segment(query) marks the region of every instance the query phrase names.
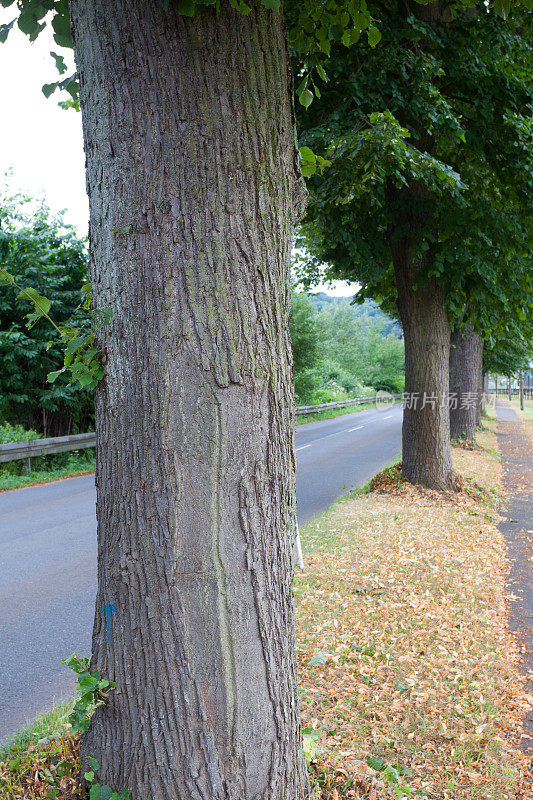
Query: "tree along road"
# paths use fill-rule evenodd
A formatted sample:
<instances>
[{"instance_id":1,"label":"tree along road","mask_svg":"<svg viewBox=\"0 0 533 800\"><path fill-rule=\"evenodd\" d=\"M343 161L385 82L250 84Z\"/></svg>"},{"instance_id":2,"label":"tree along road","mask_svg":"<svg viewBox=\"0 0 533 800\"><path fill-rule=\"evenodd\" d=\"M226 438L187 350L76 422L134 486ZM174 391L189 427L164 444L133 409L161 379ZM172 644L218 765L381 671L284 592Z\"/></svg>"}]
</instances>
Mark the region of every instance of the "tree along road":
<instances>
[{"instance_id":1,"label":"tree along road","mask_svg":"<svg viewBox=\"0 0 533 800\"><path fill-rule=\"evenodd\" d=\"M0 739L7 737L40 713L72 695L74 683L71 671L59 665L60 660L74 652L84 656L90 653L96 582L96 529L94 480L91 475L0 494ZM298 427L296 432L298 520L302 525L332 504L342 492L362 483L386 465L400 452L402 411L399 405L383 411L365 411Z\"/></svg>"}]
</instances>

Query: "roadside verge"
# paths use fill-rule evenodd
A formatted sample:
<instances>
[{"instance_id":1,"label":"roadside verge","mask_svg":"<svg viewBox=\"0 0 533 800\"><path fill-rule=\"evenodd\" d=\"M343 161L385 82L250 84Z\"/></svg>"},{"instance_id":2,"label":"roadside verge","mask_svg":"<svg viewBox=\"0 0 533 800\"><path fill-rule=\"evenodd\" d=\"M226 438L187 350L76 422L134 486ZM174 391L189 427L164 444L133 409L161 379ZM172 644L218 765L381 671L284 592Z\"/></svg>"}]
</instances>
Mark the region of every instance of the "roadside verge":
<instances>
[{"instance_id":1,"label":"roadside verge","mask_svg":"<svg viewBox=\"0 0 533 800\"><path fill-rule=\"evenodd\" d=\"M520 749L521 722L528 705L518 668L519 651L508 629L507 558L497 510L502 499L500 459L495 449L494 421L480 435L480 450L454 449L454 466L462 477L460 493L442 494L404 484L394 464L370 482L370 491L354 491L301 530L306 569L296 577L297 637L305 748L314 784L313 800L391 800L406 797L434 800L521 800L532 797L527 770L530 760ZM29 732L0 764L0 795L7 800L44 800L57 787L56 800L77 798L77 742L69 737L63 714L58 713L46 727Z\"/></svg>"},{"instance_id":2,"label":"roadside verge","mask_svg":"<svg viewBox=\"0 0 533 800\"><path fill-rule=\"evenodd\" d=\"M307 751L317 784L316 796L329 800L361 798L372 800L414 796L443 800L500 800L527 796L527 760L519 748L521 719L527 707L518 667L518 649L507 627L506 578L508 567L503 536L498 529L496 506L501 498L499 458L495 450L494 422L480 436L481 450L454 449L455 469L464 477L461 493L445 495L402 483L397 466L388 469L370 484L374 492L354 493L301 530L307 570L296 581L301 692Z\"/></svg>"}]
</instances>

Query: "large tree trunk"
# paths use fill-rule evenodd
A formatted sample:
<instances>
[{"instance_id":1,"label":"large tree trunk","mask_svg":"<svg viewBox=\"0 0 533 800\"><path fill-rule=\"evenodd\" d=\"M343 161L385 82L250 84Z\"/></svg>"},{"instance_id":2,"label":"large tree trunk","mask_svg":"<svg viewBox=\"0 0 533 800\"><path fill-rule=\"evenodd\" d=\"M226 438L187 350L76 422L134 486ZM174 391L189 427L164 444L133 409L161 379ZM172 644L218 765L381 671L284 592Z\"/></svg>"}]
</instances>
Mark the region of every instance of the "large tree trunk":
<instances>
[{"instance_id":1,"label":"large tree trunk","mask_svg":"<svg viewBox=\"0 0 533 800\"><path fill-rule=\"evenodd\" d=\"M437 226L431 209L433 204L430 189L421 181L413 181L400 189L389 179L387 191L389 205L397 219L397 224L389 230L388 235L397 288L397 303L404 333L405 349L405 394L402 437L402 473L408 481L436 489L448 490L456 488L451 457L448 404L450 327L447 312L438 282L434 277L427 278L435 253L435 242L438 238ZM408 0L398 6L406 18L411 14L429 25L440 27L451 19L449 5L443 0L423 4ZM433 137L417 118L413 118L406 112L399 112L399 120L418 131L417 147L431 154L435 145ZM433 233L425 241L426 249L421 248L420 234Z\"/></svg>"},{"instance_id":2,"label":"large tree trunk","mask_svg":"<svg viewBox=\"0 0 533 800\"><path fill-rule=\"evenodd\" d=\"M475 441L476 429L480 421L481 405L481 399L483 391L483 374L482 369L483 339L473 329L470 324L457 329L452 333L449 360L450 376L449 380L450 394L450 439L457 439L462 438L471 441Z\"/></svg>"},{"instance_id":3,"label":"large tree trunk","mask_svg":"<svg viewBox=\"0 0 533 800\"><path fill-rule=\"evenodd\" d=\"M455 482L451 458L448 403L450 328L447 314L437 282L432 278L425 281L418 289L413 288L422 265L412 265L407 247L399 240L392 245L392 249L398 294L398 307L402 323L405 345L405 395L402 436L402 473L408 481L436 489L455 489Z\"/></svg>"},{"instance_id":4,"label":"large tree trunk","mask_svg":"<svg viewBox=\"0 0 533 800\"><path fill-rule=\"evenodd\" d=\"M118 684L107 704L97 710L83 744L83 755L93 754L102 764L97 779L116 789L127 788L136 800L301 800L308 782L302 752L297 694L292 587L295 520L292 383L288 334L288 270L293 226L303 207L305 193L297 165L290 76L282 16L255 5L247 17L222 2L220 13L204 7L192 20L154 0L70 0L82 106L90 209L91 274L95 307L113 309L113 321L97 333L107 374L96 390L97 442L98 589L93 640L93 665Z\"/></svg>"}]
</instances>

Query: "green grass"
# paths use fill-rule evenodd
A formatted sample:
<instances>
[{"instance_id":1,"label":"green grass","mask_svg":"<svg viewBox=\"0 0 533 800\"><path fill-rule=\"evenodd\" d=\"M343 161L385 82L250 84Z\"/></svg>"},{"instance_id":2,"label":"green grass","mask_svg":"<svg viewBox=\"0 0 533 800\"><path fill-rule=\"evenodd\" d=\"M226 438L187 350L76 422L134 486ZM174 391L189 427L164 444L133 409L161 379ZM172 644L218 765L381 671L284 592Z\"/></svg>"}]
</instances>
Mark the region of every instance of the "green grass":
<instances>
[{"instance_id":1,"label":"green grass","mask_svg":"<svg viewBox=\"0 0 533 800\"><path fill-rule=\"evenodd\" d=\"M328 409L322 411L306 414L296 416L296 426L308 423L330 419L343 415L355 413L364 410L375 408L375 402L359 404L345 407Z\"/></svg>"},{"instance_id":2,"label":"green grass","mask_svg":"<svg viewBox=\"0 0 533 800\"><path fill-rule=\"evenodd\" d=\"M512 397L514 398L511 402L512 407L518 411L518 412L523 414L523 418L529 421L533 421L533 400L524 399L524 408L523 412L520 412L520 407L519 398Z\"/></svg>"},{"instance_id":3,"label":"green grass","mask_svg":"<svg viewBox=\"0 0 533 800\"><path fill-rule=\"evenodd\" d=\"M28 474L24 473L24 465L23 461L10 462L0 465L0 491L20 488L38 483L44 483L67 477L95 471L95 458L94 449L90 449L81 451L37 457L32 459L32 469Z\"/></svg>"},{"instance_id":4,"label":"green grass","mask_svg":"<svg viewBox=\"0 0 533 800\"><path fill-rule=\"evenodd\" d=\"M337 544L335 538L331 533L331 521L338 506L360 495L370 493L370 484L374 476L359 486L344 492L335 500L331 506L304 525L299 529L304 557L312 550L333 552ZM401 460L401 453L378 473L391 471Z\"/></svg>"},{"instance_id":5,"label":"green grass","mask_svg":"<svg viewBox=\"0 0 533 800\"><path fill-rule=\"evenodd\" d=\"M41 740L62 735L66 732L66 725L68 721L68 716L71 712L73 703L69 702L60 705L40 716L32 724L16 733L13 738L0 746L0 762L10 760L16 758L25 752L30 742L38 743Z\"/></svg>"}]
</instances>

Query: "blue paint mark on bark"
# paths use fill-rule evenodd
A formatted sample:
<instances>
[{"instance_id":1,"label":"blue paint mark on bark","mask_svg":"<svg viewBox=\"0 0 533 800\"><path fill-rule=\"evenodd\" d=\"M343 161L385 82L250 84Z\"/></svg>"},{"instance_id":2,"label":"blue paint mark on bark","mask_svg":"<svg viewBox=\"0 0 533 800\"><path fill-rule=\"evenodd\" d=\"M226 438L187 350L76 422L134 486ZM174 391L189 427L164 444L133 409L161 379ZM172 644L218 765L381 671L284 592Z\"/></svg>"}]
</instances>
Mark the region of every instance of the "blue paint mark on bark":
<instances>
[{"instance_id":1,"label":"blue paint mark on bark","mask_svg":"<svg viewBox=\"0 0 533 800\"><path fill-rule=\"evenodd\" d=\"M106 618L106 640L109 645L111 639L112 623L112 616L116 611L116 605L108 603L103 606L103 612Z\"/></svg>"}]
</instances>

